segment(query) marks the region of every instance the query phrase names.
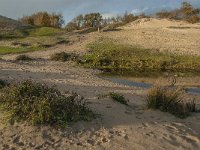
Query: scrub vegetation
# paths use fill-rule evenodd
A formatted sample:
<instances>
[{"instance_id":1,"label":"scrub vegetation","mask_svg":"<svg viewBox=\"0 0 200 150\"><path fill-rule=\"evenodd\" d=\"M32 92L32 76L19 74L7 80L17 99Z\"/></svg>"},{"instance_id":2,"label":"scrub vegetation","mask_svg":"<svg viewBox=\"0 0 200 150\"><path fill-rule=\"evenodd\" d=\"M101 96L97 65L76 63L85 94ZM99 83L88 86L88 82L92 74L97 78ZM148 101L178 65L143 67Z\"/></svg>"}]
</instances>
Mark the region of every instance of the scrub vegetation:
<instances>
[{"instance_id":1,"label":"scrub vegetation","mask_svg":"<svg viewBox=\"0 0 200 150\"><path fill-rule=\"evenodd\" d=\"M149 90L146 100L148 109L149 108L152 109L158 109L164 112L168 112L180 118L185 118L189 116L192 112L197 112L197 110L196 105L194 101L184 101L184 97L181 95L183 94L181 90L182 89L174 89L167 87L156 86Z\"/></svg>"},{"instance_id":2,"label":"scrub vegetation","mask_svg":"<svg viewBox=\"0 0 200 150\"><path fill-rule=\"evenodd\" d=\"M199 74L200 72L200 56L178 55L166 53L162 53L154 50L146 49L141 48L129 45L119 44L110 40L103 40L88 45L90 51L77 61L83 65L87 67L96 68L102 70L107 73L112 73L124 75L129 74L137 76L147 76L159 74L160 75L166 72L171 72L182 75Z\"/></svg>"},{"instance_id":3,"label":"scrub vegetation","mask_svg":"<svg viewBox=\"0 0 200 150\"><path fill-rule=\"evenodd\" d=\"M47 85L27 80L19 82L21 83L12 84L1 89L0 94L0 103L1 109L4 113L6 118L9 122L22 121L35 125L38 124L46 124L53 125L51 124L62 125L66 125L71 122L82 120L89 120L94 119L95 115L88 107L84 98L79 96L75 93L62 94L61 92L54 87L48 87ZM1 85L4 86L4 82L0 82Z\"/></svg>"}]
</instances>

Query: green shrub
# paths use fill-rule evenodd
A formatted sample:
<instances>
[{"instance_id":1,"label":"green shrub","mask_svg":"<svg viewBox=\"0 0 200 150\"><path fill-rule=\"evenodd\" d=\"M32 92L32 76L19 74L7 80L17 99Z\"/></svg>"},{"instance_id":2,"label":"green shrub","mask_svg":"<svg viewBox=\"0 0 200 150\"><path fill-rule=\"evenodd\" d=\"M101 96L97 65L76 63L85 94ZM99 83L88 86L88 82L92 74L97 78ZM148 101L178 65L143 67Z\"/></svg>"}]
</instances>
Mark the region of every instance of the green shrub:
<instances>
[{"instance_id":1,"label":"green shrub","mask_svg":"<svg viewBox=\"0 0 200 150\"><path fill-rule=\"evenodd\" d=\"M67 123L82 120L89 120L95 117L93 113L86 105L86 101L84 101L82 97L80 98L76 93L64 95L59 91L53 87L49 87L44 84L36 83L32 81L22 81L22 82L5 87L1 92L0 97L0 103L2 110L6 112L10 121L24 121L33 124L47 124L66 125Z\"/></svg>"},{"instance_id":2,"label":"green shrub","mask_svg":"<svg viewBox=\"0 0 200 150\"><path fill-rule=\"evenodd\" d=\"M7 86L9 84L5 81L0 79L0 89L1 89Z\"/></svg>"},{"instance_id":3,"label":"green shrub","mask_svg":"<svg viewBox=\"0 0 200 150\"><path fill-rule=\"evenodd\" d=\"M147 102L147 107L153 109L158 109L165 112L168 112L178 117L183 118L184 118L190 115L191 112L196 112L196 106L194 102L195 101L190 102L186 102L181 98L182 93L180 89L171 89L168 87L164 87L156 86L149 90L146 100Z\"/></svg>"},{"instance_id":4,"label":"green shrub","mask_svg":"<svg viewBox=\"0 0 200 150\"><path fill-rule=\"evenodd\" d=\"M75 54L71 53L59 52L61 53L56 53L51 56L50 59L54 61L64 61L75 60L78 56Z\"/></svg>"},{"instance_id":5,"label":"green shrub","mask_svg":"<svg viewBox=\"0 0 200 150\"><path fill-rule=\"evenodd\" d=\"M110 96L113 100L125 105L128 105L128 100L125 99L124 96L118 93L114 93L112 92L108 94L110 95Z\"/></svg>"},{"instance_id":6,"label":"green shrub","mask_svg":"<svg viewBox=\"0 0 200 150\"><path fill-rule=\"evenodd\" d=\"M26 55L20 55L16 57L16 61L30 61L34 59Z\"/></svg>"}]
</instances>

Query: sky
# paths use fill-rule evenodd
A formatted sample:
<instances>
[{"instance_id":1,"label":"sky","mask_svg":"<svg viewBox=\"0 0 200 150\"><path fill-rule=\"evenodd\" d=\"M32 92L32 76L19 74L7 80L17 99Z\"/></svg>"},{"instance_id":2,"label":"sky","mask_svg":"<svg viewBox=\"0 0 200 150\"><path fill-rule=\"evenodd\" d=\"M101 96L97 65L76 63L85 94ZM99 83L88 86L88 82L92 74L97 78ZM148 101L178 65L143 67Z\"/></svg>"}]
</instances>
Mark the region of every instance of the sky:
<instances>
[{"instance_id":1,"label":"sky","mask_svg":"<svg viewBox=\"0 0 200 150\"><path fill-rule=\"evenodd\" d=\"M104 17L108 17L113 16L124 13L126 11L131 12L135 14L138 14L142 12L150 13L154 12L158 10L168 9L172 9L180 7L181 2L186 1L184 0L0 0L0 15L6 16L10 18L17 19L25 15L30 15L33 13L40 11L44 11L61 13L64 17L66 23L68 22L74 17L80 14L83 14L93 12L98 12L102 13ZM186 0L192 3L195 7L200 7L200 0Z\"/></svg>"}]
</instances>

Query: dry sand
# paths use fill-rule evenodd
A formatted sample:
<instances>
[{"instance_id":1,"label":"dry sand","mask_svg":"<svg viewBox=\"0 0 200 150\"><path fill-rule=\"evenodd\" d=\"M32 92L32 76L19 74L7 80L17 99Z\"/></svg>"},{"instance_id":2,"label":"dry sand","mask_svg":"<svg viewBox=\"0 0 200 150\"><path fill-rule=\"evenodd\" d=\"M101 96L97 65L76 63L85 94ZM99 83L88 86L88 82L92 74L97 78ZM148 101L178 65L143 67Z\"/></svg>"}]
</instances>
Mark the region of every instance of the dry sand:
<instances>
[{"instance_id":1,"label":"dry sand","mask_svg":"<svg viewBox=\"0 0 200 150\"><path fill-rule=\"evenodd\" d=\"M41 149L72 150L76 149L81 150L103 150L107 149L114 150L164 150L168 149L173 150L200 150L200 114L194 114L186 119L179 119L167 113L163 113L159 111L145 110L145 102L146 90L139 88L120 85L110 82L100 78L96 75L99 71L82 68L70 62L66 63L48 61L49 56L55 52L60 51L82 53L86 53L85 45L103 36L118 40L120 36L132 39L127 42L134 44L143 38L144 43L138 43L142 46L147 46L147 44L152 42L156 39L162 39L164 33L166 37L172 32L172 37L168 37L170 41L176 38L179 45L184 44L179 40L186 39L185 45L178 47L176 52L192 53L197 54L197 49L200 45L194 38L194 44L188 43L198 32L192 33L186 29L184 34L190 34L190 37L179 34L164 27L159 28L159 33L154 29L147 27L143 28L129 25L120 31L101 33L94 33L83 36L77 35L72 35L73 42L68 45L59 45L46 51L40 51L28 53L28 55L38 58L44 58L37 61L33 61L28 63L9 61L13 59L18 55L4 55L2 60L0 60L0 78L11 81L15 81L25 79L32 79L40 82L44 82L50 85L56 85L62 92L72 90L88 99L88 105L97 113L102 116L90 122L81 122L75 123L64 129L56 129L46 126L34 127L21 123L17 123L13 125L6 124L0 121L0 149ZM98 98L99 95L114 91L122 93L129 101L129 106L125 106L119 103L114 102L109 98ZM163 47L173 48L176 44L176 40L170 44L166 42ZM147 36L142 36L143 31L145 34L156 35L152 38L144 38ZM195 98L199 106L200 103L200 96L187 96ZM191 51L184 51L181 47L185 49L189 47ZM132 40L138 38L138 41ZM158 46L162 43L158 42ZM0 114L1 119L3 114ZM127 40L125 38L123 42Z\"/></svg>"},{"instance_id":2,"label":"dry sand","mask_svg":"<svg viewBox=\"0 0 200 150\"><path fill-rule=\"evenodd\" d=\"M136 46L139 46L150 49L157 49L158 51L167 52L178 54L185 54L200 55L200 24L189 24L182 21L172 21L165 19L160 20L151 18L149 19L144 19L138 20L120 28L121 30L114 32L108 32L104 34L104 38L105 37L117 40L116 41Z\"/></svg>"}]
</instances>

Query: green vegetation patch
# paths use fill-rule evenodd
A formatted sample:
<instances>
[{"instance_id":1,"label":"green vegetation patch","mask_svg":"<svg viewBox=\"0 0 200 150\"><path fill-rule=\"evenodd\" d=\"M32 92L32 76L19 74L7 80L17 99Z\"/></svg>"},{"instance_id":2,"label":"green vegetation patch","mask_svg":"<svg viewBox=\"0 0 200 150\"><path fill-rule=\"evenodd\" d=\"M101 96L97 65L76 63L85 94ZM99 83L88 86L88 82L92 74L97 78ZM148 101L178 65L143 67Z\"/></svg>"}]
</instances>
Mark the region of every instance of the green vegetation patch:
<instances>
[{"instance_id":1,"label":"green vegetation patch","mask_svg":"<svg viewBox=\"0 0 200 150\"><path fill-rule=\"evenodd\" d=\"M30 27L28 28L23 29L7 30L1 30L0 35L0 39L5 39L22 38L28 37L32 36L30 37L43 36L53 36L63 33L63 30L58 28L46 27Z\"/></svg>"},{"instance_id":2,"label":"green vegetation patch","mask_svg":"<svg viewBox=\"0 0 200 150\"><path fill-rule=\"evenodd\" d=\"M22 38L26 36L28 36L28 31L27 33L26 29L17 29L15 30L1 30L0 33L0 40L5 39Z\"/></svg>"},{"instance_id":3,"label":"green vegetation patch","mask_svg":"<svg viewBox=\"0 0 200 150\"><path fill-rule=\"evenodd\" d=\"M182 93L181 89L174 89L167 87L156 86L149 90L146 100L148 109L149 108L154 109L158 109L164 112L168 112L180 118L185 118L189 116L191 112L197 112L196 105L194 102L194 101L189 102L185 102L183 97L182 96L183 93Z\"/></svg>"},{"instance_id":4,"label":"green vegetation patch","mask_svg":"<svg viewBox=\"0 0 200 150\"><path fill-rule=\"evenodd\" d=\"M62 30L58 28L46 27L37 27L39 28L28 29L27 31L29 36L54 36L60 33L62 33Z\"/></svg>"},{"instance_id":5,"label":"green vegetation patch","mask_svg":"<svg viewBox=\"0 0 200 150\"><path fill-rule=\"evenodd\" d=\"M112 92L108 94L110 95L109 96L115 101L125 105L128 105L128 100L126 100L124 96L121 94Z\"/></svg>"},{"instance_id":6,"label":"green vegetation patch","mask_svg":"<svg viewBox=\"0 0 200 150\"><path fill-rule=\"evenodd\" d=\"M32 51L41 50L45 48L35 47L27 47L29 48L23 47L14 47L4 46L0 46L0 54L4 54L17 53L23 53Z\"/></svg>"},{"instance_id":7,"label":"green vegetation patch","mask_svg":"<svg viewBox=\"0 0 200 150\"><path fill-rule=\"evenodd\" d=\"M58 44L65 44L69 42L68 40L62 37L52 36L40 36L36 37L28 37L21 39L19 39L12 43L15 44L16 42L21 43L20 45L21 47L21 44L26 43L33 47L41 47L46 48L54 46Z\"/></svg>"},{"instance_id":8,"label":"green vegetation patch","mask_svg":"<svg viewBox=\"0 0 200 150\"><path fill-rule=\"evenodd\" d=\"M4 80L0 79L0 89L1 89L7 86L9 84Z\"/></svg>"},{"instance_id":9,"label":"green vegetation patch","mask_svg":"<svg viewBox=\"0 0 200 150\"><path fill-rule=\"evenodd\" d=\"M98 99L111 98L112 100L125 105L128 105L129 100L125 99L124 95L123 95L119 93L114 92L110 92L106 94L100 94L98 95Z\"/></svg>"},{"instance_id":10,"label":"green vegetation patch","mask_svg":"<svg viewBox=\"0 0 200 150\"><path fill-rule=\"evenodd\" d=\"M89 53L85 54L78 62L88 67L95 68L102 70L105 72L121 74L129 74L137 76L148 76L152 74L162 73L167 72L173 72L182 74L183 73L187 74L191 73L200 74L200 56L182 56L171 54L158 52L153 50L145 49L128 45L118 44L110 40L103 40L88 45L89 49L90 49Z\"/></svg>"},{"instance_id":11,"label":"green vegetation patch","mask_svg":"<svg viewBox=\"0 0 200 150\"><path fill-rule=\"evenodd\" d=\"M12 122L15 121L24 121L35 125L38 124L48 124L65 125L71 122L82 120L89 120L95 117L94 113L89 109L84 98L79 96L75 93L69 94L71 93L63 94L58 90L53 87L48 87L47 85L33 82L34 81L22 81L22 82L8 86L4 88L0 92L1 92L0 97L0 107L5 113L8 120Z\"/></svg>"},{"instance_id":12,"label":"green vegetation patch","mask_svg":"<svg viewBox=\"0 0 200 150\"><path fill-rule=\"evenodd\" d=\"M56 53L52 55L51 55L50 59L54 61L62 61L65 62L63 61L76 60L78 57L79 56L73 53L71 53L59 52L61 53Z\"/></svg>"},{"instance_id":13,"label":"green vegetation patch","mask_svg":"<svg viewBox=\"0 0 200 150\"><path fill-rule=\"evenodd\" d=\"M59 34L63 33L61 29L46 27L36 27L34 28L24 29L8 31L4 31L0 33L0 38L6 42L1 43L3 44L0 47L0 54L20 53L21 53L38 50L43 50L46 48L48 48L54 46L58 44L67 44L69 41L63 36Z\"/></svg>"}]
</instances>

